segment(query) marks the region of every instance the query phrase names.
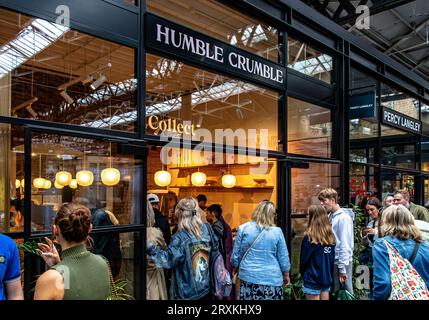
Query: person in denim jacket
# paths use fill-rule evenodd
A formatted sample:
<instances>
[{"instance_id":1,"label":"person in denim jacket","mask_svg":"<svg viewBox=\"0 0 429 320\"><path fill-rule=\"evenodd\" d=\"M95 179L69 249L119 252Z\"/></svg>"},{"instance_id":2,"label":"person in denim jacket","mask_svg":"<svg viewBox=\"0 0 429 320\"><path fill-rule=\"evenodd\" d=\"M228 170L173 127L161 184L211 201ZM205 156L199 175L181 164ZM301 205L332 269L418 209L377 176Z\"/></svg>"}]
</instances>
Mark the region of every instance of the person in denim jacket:
<instances>
[{"instance_id":1,"label":"person in denim jacket","mask_svg":"<svg viewBox=\"0 0 429 320\"><path fill-rule=\"evenodd\" d=\"M170 298L177 300L181 299L192 300L210 300L211 296L210 291L211 287L210 276L209 259L211 250L218 251L217 239L211 239L210 225L203 223L197 209L198 203L191 197L180 200L175 209L175 214L178 219L178 230L172 237L171 242L166 251L159 247L155 246L152 239L148 236L147 243L147 251L158 268L173 269L170 290Z\"/></svg>"},{"instance_id":2,"label":"person in denim jacket","mask_svg":"<svg viewBox=\"0 0 429 320\"><path fill-rule=\"evenodd\" d=\"M410 259L414 250L416 242L421 242L419 249L412 265L428 286L429 284L429 244L426 242L422 242L421 233L414 223L414 218L410 211L403 205L392 205L383 210L381 225L381 231L384 238L380 238L376 240L373 249L373 259L374 279L373 298L377 300L385 300L389 298L391 291L391 278L389 256L386 245L383 241L384 239L396 249L403 258Z\"/></svg>"},{"instance_id":3,"label":"person in denim jacket","mask_svg":"<svg viewBox=\"0 0 429 320\"><path fill-rule=\"evenodd\" d=\"M274 221L276 209L273 203L269 201L262 201L256 208L252 216L252 221L239 226L238 231L231 258L232 265L239 270L238 276L240 280L240 287L239 300L281 300L283 296L283 292L282 288L283 284L287 285L290 281L289 277L290 263L288 251L283 233L280 228L275 226Z\"/></svg>"}]
</instances>

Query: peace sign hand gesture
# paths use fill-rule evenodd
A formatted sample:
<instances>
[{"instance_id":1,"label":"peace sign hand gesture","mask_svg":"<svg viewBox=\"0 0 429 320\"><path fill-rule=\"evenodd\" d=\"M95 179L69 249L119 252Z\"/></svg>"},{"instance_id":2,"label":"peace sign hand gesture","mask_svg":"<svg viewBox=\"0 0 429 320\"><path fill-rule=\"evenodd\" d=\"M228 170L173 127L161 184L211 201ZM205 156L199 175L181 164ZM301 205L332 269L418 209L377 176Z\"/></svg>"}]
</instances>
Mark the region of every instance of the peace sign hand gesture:
<instances>
[{"instance_id":1,"label":"peace sign hand gesture","mask_svg":"<svg viewBox=\"0 0 429 320\"><path fill-rule=\"evenodd\" d=\"M61 260L57 250L52 240L46 237L45 238L47 244L42 243L38 243L39 250L38 248L37 250L38 254L42 257L48 266L50 267L61 262Z\"/></svg>"}]
</instances>

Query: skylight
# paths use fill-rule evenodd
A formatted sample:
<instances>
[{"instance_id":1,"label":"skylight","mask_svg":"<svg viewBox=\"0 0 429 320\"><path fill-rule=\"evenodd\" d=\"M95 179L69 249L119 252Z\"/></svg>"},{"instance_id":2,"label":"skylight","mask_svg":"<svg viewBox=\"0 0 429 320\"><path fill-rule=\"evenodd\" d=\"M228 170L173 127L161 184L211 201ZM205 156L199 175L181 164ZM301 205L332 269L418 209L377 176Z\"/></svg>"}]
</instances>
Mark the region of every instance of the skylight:
<instances>
[{"instance_id":1,"label":"skylight","mask_svg":"<svg viewBox=\"0 0 429 320\"><path fill-rule=\"evenodd\" d=\"M16 38L0 48L0 79L43 50L53 43L65 33L69 30L69 28L53 23L40 19L34 19L32 23L19 32Z\"/></svg>"},{"instance_id":2,"label":"skylight","mask_svg":"<svg viewBox=\"0 0 429 320\"><path fill-rule=\"evenodd\" d=\"M312 58L299 61L293 64L289 64L288 66L293 69L310 76L325 72L328 72L332 70L332 57L325 54L320 55L320 56Z\"/></svg>"}]
</instances>

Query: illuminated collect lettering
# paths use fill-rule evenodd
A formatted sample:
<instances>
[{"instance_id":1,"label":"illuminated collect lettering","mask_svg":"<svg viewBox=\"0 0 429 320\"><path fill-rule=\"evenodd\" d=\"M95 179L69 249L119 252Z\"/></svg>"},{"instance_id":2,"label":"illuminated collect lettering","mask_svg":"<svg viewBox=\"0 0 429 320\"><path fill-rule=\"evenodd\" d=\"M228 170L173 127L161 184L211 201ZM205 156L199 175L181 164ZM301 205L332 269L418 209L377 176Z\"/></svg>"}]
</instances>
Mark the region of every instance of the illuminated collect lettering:
<instances>
[{"instance_id":1,"label":"illuminated collect lettering","mask_svg":"<svg viewBox=\"0 0 429 320\"><path fill-rule=\"evenodd\" d=\"M195 132L195 125L193 124L189 124L177 123L176 119L171 120L173 119L169 118L168 120L159 120L158 116L154 115L153 115L149 117L148 122L148 126L153 130L157 130L175 132L182 134L183 133L188 134L192 134L192 136Z\"/></svg>"}]
</instances>

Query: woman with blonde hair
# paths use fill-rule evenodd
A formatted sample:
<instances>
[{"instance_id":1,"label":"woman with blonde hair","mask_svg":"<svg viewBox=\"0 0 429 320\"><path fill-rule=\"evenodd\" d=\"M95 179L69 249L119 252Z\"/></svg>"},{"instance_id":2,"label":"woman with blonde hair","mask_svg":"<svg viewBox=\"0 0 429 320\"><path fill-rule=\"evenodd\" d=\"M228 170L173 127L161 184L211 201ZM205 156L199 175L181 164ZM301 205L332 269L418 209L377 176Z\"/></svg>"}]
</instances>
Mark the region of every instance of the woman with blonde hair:
<instances>
[{"instance_id":1,"label":"woman with blonde hair","mask_svg":"<svg viewBox=\"0 0 429 320\"><path fill-rule=\"evenodd\" d=\"M231 262L234 268L238 269L238 276L240 280L240 287L239 300L280 300L284 297L282 288L283 284L287 285L290 281L289 277L290 265L289 256L284 236L282 230L274 224L276 209L274 204L270 201L262 201L256 208L252 215L252 221L239 226L231 258Z\"/></svg>"},{"instance_id":2,"label":"woman with blonde hair","mask_svg":"<svg viewBox=\"0 0 429 320\"><path fill-rule=\"evenodd\" d=\"M311 205L308 209L308 227L301 245L300 266L300 272L303 278L303 290L307 300L329 300L329 295L333 282L335 254L335 236L328 218L328 215L324 207L320 205Z\"/></svg>"},{"instance_id":3,"label":"woman with blonde hair","mask_svg":"<svg viewBox=\"0 0 429 320\"><path fill-rule=\"evenodd\" d=\"M213 232L209 224L203 224L199 213L197 209L198 205L196 200L191 197L187 197L179 201L175 209L175 215L178 220L178 231L173 235L172 240L167 249L165 250L155 245L155 240L148 235L147 244L147 252L158 268L163 268L172 269L172 276L170 288L170 295L171 299L204 300L211 300L210 292L211 286L210 278L209 257L212 252L218 252L217 239L212 239Z\"/></svg>"},{"instance_id":4,"label":"woman with blonde hair","mask_svg":"<svg viewBox=\"0 0 429 320\"><path fill-rule=\"evenodd\" d=\"M154 262L149 255L147 256L146 287L146 296L147 300L168 300L165 276L163 268L157 268ZM158 228L154 227L155 223L155 215L151 204L147 200L147 239L151 239L152 242L155 246L164 250L167 248L163 235L162 231Z\"/></svg>"},{"instance_id":5,"label":"woman with blonde hair","mask_svg":"<svg viewBox=\"0 0 429 320\"><path fill-rule=\"evenodd\" d=\"M428 286L429 282L429 244L422 241L422 237L420 231L415 224L414 218L410 211L403 205L391 205L383 210L381 221L381 233L383 237L376 240L373 249L373 258L374 280L373 298L378 300L383 299L388 299L391 292L391 276L389 255L385 241L398 251L401 256L409 261Z\"/></svg>"}]
</instances>

